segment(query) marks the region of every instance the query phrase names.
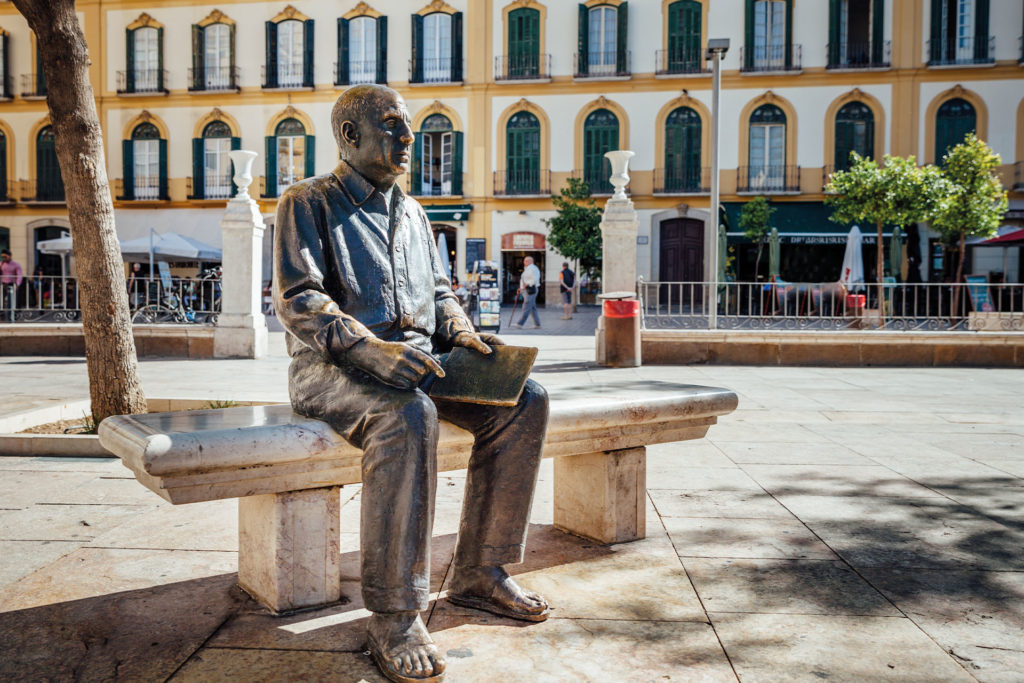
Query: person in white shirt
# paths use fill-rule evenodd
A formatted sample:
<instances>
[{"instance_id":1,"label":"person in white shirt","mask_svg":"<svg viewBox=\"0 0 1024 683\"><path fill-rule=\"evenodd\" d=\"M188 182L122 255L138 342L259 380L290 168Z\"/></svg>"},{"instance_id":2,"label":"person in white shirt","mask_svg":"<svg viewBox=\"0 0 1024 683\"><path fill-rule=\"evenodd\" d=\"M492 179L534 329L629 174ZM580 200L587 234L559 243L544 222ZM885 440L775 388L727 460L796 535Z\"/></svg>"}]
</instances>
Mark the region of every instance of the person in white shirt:
<instances>
[{"instance_id":1,"label":"person in white shirt","mask_svg":"<svg viewBox=\"0 0 1024 683\"><path fill-rule=\"evenodd\" d=\"M532 314L535 328L541 327L536 305L536 300L539 290L541 278L539 268L535 265L533 257L527 256L524 260L524 270L520 278L519 290L524 300L523 315L515 327L522 327L530 314Z\"/></svg>"}]
</instances>

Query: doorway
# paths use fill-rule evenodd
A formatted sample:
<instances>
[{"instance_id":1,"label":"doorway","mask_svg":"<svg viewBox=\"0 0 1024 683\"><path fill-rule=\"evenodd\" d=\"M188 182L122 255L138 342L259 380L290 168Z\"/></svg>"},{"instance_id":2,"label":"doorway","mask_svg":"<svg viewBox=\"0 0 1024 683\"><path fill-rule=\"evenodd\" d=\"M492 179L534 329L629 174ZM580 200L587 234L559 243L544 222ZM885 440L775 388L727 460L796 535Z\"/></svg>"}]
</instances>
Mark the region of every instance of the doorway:
<instances>
[{"instance_id":1,"label":"doorway","mask_svg":"<svg viewBox=\"0 0 1024 683\"><path fill-rule=\"evenodd\" d=\"M458 277L457 262L457 231L455 227L443 224L434 223L431 225L434 242L438 245L439 257L448 263L449 271L453 280ZM441 253L440 235L445 236L444 245L445 253Z\"/></svg>"},{"instance_id":2,"label":"doorway","mask_svg":"<svg viewBox=\"0 0 1024 683\"><path fill-rule=\"evenodd\" d=\"M688 218L678 218L663 221L660 225L659 280L666 283L700 283L704 281L704 221ZM672 287L668 285L662 285L661 300L666 303L675 304L680 303L698 305L703 302L702 287Z\"/></svg>"},{"instance_id":3,"label":"doorway","mask_svg":"<svg viewBox=\"0 0 1024 683\"><path fill-rule=\"evenodd\" d=\"M520 277L524 269L524 260L527 255L533 257L535 263L541 274L541 280L538 290L538 294L536 302L538 306L543 306L545 301L544 275L545 271L545 251L533 251L521 250L519 251L503 251L501 268L502 296L503 303L513 304L519 285Z\"/></svg>"}]
</instances>

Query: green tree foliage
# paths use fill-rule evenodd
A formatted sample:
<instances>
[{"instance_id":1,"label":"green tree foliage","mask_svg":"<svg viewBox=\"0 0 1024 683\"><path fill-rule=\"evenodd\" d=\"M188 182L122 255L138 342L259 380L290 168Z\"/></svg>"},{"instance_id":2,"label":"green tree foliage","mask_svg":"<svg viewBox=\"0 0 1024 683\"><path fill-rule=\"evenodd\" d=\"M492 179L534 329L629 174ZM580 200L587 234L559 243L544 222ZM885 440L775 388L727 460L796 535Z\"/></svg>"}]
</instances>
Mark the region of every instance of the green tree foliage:
<instances>
[{"instance_id":1,"label":"green tree foliage","mask_svg":"<svg viewBox=\"0 0 1024 683\"><path fill-rule=\"evenodd\" d=\"M548 242L561 254L568 259L579 263L581 267L590 270L599 266L602 258L602 241L600 227L602 212L591 196L589 185L580 178L569 178L567 187L561 188L559 196L551 197L556 208L556 215L552 218L543 220L549 228Z\"/></svg>"},{"instance_id":2,"label":"green tree foliage","mask_svg":"<svg viewBox=\"0 0 1024 683\"><path fill-rule=\"evenodd\" d=\"M777 210L770 205L766 197L759 196L745 203L741 210L739 221L739 227L744 230L744 235L758 246L755 264L755 282L758 278L760 262L765 242L771 228L770 223L771 215Z\"/></svg>"},{"instance_id":3,"label":"green tree foliage","mask_svg":"<svg viewBox=\"0 0 1024 683\"><path fill-rule=\"evenodd\" d=\"M1007 192L997 174L1002 159L985 142L977 138L975 134L969 133L963 142L949 150L945 157L942 172L947 180L947 192L932 220L932 227L941 234L943 242L950 245L959 243L959 255L956 282L962 281L965 255L965 242L967 237L989 237L995 234L1008 207ZM959 290L953 308L957 310Z\"/></svg>"},{"instance_id":4,"label":"green tree foliage","mask_svg":"<svg viewBox=\"0 0 1024 683\"><path fill-rule=\"evenodd\" d=\"M883 300L884 250L882 227L886 223L903 228L908 225L932 219L946 193L946 182L940 170L933 166L918 167L915 157L884 156L884 166L879 166L874 160L852 153L852 166L847 170L833 173L826 188L826 203L833 208L832 220L841 223L874 223L877 230L877 244L876 279L878 283L877 293L879 306Z\"/></svg>"}]
</instances>

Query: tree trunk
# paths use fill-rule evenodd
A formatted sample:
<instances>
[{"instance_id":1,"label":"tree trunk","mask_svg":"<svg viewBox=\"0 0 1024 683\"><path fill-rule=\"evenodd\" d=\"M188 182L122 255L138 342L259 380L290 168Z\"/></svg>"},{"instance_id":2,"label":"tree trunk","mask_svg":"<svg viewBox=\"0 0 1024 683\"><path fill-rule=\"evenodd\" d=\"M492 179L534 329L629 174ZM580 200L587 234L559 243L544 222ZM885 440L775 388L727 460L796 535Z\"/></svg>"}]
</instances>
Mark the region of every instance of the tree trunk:
<instances>
[{"instance_id":1,"label":"tree trunk","mask_svg":"<svg viewBox=\"0 0 1024 683\"><path fill-rule=\"evenodd\" d=\"M47 103L54 132L59 164L66 191L66 198L78 276L92 416L97 423L109 415L146 412L146 403L139 377L120 250L115 228L113 208L107 174L102 134L89 75L90 60L86 41L76 14L73 0L14 0L14 5L24 15L35 35L47 85Z\"/></svg>"},{"instance_id":2,"label":"tree trunk","mask_svg":"<svg viewBox=\"0 0 1024 683\"><path fill-rule=\"evenodd\" d=\"M877 220L877 242L876 265L877 297L877 301L880 322L884 326L885 313L884 306L884 248L882 226L882 222Z\"/></svg>"},{"instance_id":3,"label":"tree trunk","mask_svg":"<svg viewBox=\"0 0 1024 683\"><path fill-rule=\"evenodd\" d=\"M763 245L763 240L758 245L758 249L756 258L755 263L755 276L754 283L758 282L759 272L760 259L762 255Z\"/></svg>"},{"instance_id":4,"label":"tree trunk","mask_svg":"<svg viewBox=\"0 0 1024 683\"><path fill-rule=\"evenodd\" d=\"M958 266L956 276L954 283L953 298L953 304L952 317L958 317L960 312L959 307L960 295L962 287L960 286L963 276L963 269L965 258L965 233L960 234Z\"/></svg>"}]
</instances>

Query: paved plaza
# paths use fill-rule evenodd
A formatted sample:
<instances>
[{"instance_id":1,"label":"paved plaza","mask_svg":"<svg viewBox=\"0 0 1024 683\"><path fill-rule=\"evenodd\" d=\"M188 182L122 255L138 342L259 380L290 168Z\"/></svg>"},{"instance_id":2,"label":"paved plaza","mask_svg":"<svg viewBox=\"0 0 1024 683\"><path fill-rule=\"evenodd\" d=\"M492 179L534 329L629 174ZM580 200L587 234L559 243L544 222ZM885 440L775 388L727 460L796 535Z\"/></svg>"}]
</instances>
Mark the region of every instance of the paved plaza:
<instances>
[{"instance_id":1,"label":"paved plaza","mask_svg":"<svg viewBox=\"0 0 1024 683\"><path fill-rule=\"evenodd\" d=\"M540 346L534 378L562 397L582 392L607 378L724 386L739 393L739 407L700 441L653 446L648 455L647 539L606 547L561 533L552 527L552 467L546 460L535 500L526 562L513 569L525 585L546 594L554 607L551 620L532 626L433 601L428 624L448 662L451 681L582 681L797 680L1020 681L1024 660L1024 370L693 366L607 370L593 365L593 308L571 321L559 321L560 310L546 310L541 333L502 330L509 341ZM343 604L274 619L236 587L237 503L232 500L172 507L144 488L116 459L0 457L0 680L382 680L361 648L366 616L358 587L358 485L342 489ZM145 360L140 365L149 397L287 401L283 338L273 334L269 359L220 361ZM88 395L83 359L2 357L0 367L6 413ZM433 552L433 589L443 595L457 529L465 473L440 475Z\"/></svg>"}]
</instances>

